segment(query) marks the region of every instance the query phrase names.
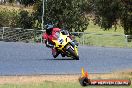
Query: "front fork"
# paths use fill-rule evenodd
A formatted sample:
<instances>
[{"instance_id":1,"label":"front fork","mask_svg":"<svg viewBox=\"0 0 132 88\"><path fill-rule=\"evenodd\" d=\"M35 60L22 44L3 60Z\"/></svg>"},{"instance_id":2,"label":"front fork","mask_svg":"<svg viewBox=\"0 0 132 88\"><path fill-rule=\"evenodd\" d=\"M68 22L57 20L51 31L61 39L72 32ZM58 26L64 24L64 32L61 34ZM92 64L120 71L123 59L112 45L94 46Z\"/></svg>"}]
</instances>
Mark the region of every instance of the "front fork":
<instances>
[{"instance_id":1,"label":"front fork","mask_svg":"<svg viewBox=\"0 0 132 88\"><path fill-rule=\"evenodd\" d=\"M78 49L76 44L74 44L76 43L72 41L71 44L74 49L75 52L78 56Z\"/></svg>"},{"instance_id":2,"label":"front fork","mask_svg":"<svg viewBox=\"0 0 132 88\"><path fill-rule=\"evenodd\" d=\"M65 49L66 53L65 51L66 55L70 57L72 55L70 55L68 51L67 53L67 49L70 48L74 50L77 55L78 55L78 49L76 45L75 46L74 42L70 42L69 44L68 42L68 46L67 44L65 48L66 50Z\"/></svg>"}]
</instances>

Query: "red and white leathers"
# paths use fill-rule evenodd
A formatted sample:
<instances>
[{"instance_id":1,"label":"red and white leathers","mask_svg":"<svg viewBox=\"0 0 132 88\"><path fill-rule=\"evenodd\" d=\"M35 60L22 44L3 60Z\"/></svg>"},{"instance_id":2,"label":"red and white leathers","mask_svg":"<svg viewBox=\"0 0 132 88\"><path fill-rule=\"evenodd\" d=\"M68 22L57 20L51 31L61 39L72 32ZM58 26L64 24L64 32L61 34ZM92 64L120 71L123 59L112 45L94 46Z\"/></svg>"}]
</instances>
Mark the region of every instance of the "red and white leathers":
<instances>
[{"instance_id":1,"label":"red and white leathers","mask_svg":"<svg viewBox=\"0 0 132 88\"><path fill-rule=\"evenodd\" d=\"M51 41L55 38L55 36L56 32L60 32L60 30L63 34L67 35L68 34L70 36L68 36L72 41L72 38L69 34L68 31L64 30L62 30L59 28L53 28L51 34L50 35L46 33L42 34L44 35L42 36L45 41L46 46L52 48L52 54L55 59L56 57L61 53L57 51L54 47L54 42ZM77 44L75 40L73 40L73 42ZM62 53L61 55L63 56Z\"/></svg>"},{"instance_id":2,"label":"red and white leathers","mask_svg":"<svg viewBox=\"0 0 132 88\"><path fill-rule=\"evenodd\" d=\"M53 28L51 35L49 35L46 33L43 34L43 38L47 40L52 41L52 40L54 37L56 33L56 32L60 32L62 30L58 28Z\"/></svg>"},{"instance_id":3,"label":"red and white leathers","mask_svg":"<svg viewBox=\"0 0 132 88\"><path fill-rule=\"evenodd\" d=\"M55 59L59 54L59 51L58 53L54 47L50 47L50 46L54 46L54 43L52 41L55 36L56 32L60 32L62 30L58 28L53 28L52 31L51 35L49 35L46 33L44 33L42 37L43 37L44 41L45 39L46 46L52 48L52 54Z\"/></svg>"}]
</instances>

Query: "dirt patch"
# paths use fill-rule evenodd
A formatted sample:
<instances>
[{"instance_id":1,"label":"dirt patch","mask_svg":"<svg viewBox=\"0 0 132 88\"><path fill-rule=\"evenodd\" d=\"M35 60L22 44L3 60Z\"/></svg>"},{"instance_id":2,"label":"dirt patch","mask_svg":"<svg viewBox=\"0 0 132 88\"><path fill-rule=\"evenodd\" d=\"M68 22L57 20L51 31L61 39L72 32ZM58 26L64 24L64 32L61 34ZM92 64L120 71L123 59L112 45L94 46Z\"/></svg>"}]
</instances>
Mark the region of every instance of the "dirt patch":
<instances>
[{"instance_id":1,"label":"dirt patch","mask_svg":"<svg viewBox=\"0 0 132 88\"><path fill-rule=\"evenodd\" d=\"M39 76L1 76L0 79L0 84L9 84L7 83L11 84L9 83L13 84L11 83L15 84L13 83L18 84L23 83L21 84L25 83L23 84L28 83L40 83L46 81L48 81L59 82L57 81L62 82L73 82L77 81L77 80L79 76L80 75L43 75Z\"/></svg>"},{"instance_id":2,"label":"dirt patch","mask_svg":"<svg viewBox=\"0 0 132 88\"><path fill-rule=\"evenodd\" d=\"M60 82L77 82L79 77L81 76L81 74L79 75L41 75L35 76L37 75L33 76L0 76L0 84L21 84L36 83L41 83L45 81ZM92 79L132 79L132 71L126 72L126 71L124 72L116 72L108 74L89 74L89 78Z\"/></svg>"},{"instance_id":3,"label":"dirt patch","mask_svg":"<svg viewBox=\"0 0 132 88\"><path fill-rule=\"evenodd\" d=\"M13 11L14 10L19 11L21 9L31 12L33 11L33 7L25 7L27 8L23 7L17 6L3 5L0 5L0 9L6 10L10 10Z\"/></svg>"}]
</instances>

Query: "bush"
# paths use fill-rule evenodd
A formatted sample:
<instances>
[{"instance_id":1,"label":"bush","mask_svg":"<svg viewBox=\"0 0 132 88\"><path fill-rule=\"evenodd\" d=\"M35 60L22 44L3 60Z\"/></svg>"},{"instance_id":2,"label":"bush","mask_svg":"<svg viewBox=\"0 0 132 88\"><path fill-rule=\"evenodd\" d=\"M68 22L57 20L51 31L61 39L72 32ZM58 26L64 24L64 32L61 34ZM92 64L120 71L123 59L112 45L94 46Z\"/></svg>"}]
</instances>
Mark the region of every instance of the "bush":
<instances>
[{"instance_id":1,"label":"bush","mask_svg":"<svg viewBox=\"0 0 132 88\"><path fill-rule=\"evenodd\" d=\"M14 11L6 10L0 10L0 27L6 27L4 26L11 27L17 27L18 25L18 21L17 23L18 18L18 14L17 11L13 10Z\"/></svg>"},{"instance_id":2,"label":"bush","mask_svg":"<svg viewBox=\"0 0 132 88\"><path fill-rule=\"evenodd\" d=\"M20 10L18 22L19 22L19 27L24 28L32 28L33 24L33 17L29 15L29 12L22 10L21 12Z\"/></svg>"},{"instance_id":3,"label":"bush","mask_svg":"<svg viewBox=\"0 0 132 88\"><path fill-rule=\"evenodd\" d=\"M11 10L12 11L5 9L7 10L1 9L0 10L0 27L15 27L28 28L32 28L33 22L33 18L29 13L29 12L22 10L21 11Z\"/></svg>"}]
</instances>

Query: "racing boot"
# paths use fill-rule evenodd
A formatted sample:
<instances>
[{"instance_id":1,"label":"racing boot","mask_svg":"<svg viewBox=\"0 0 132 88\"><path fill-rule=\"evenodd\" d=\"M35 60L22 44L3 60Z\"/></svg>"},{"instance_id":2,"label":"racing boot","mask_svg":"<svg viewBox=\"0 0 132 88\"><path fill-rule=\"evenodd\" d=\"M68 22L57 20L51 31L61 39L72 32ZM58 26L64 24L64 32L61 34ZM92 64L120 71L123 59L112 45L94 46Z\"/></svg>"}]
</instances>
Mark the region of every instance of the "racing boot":
<instances>
[{"instance_id":1,"label":"racing boot","mask_svg":"<svg viewBox=\"0 0 132 88\"><path fill-rule=\"evenodd\" d=\"M71 43L74 48L74 45L78 46L79 44L76 40L72 40L72 43Z\"/></svg>"},{"instance_id":2,"label":"racing boot","mask_svg":"<svg viewBox=\"0 0 132 88\"><path fill-rule=\"evenodd\" d=\"M61 53L61 56L63 57L67 56L63 53Z\"/></svg>"},{"instance_id":3,"label":"racing boot","mask_svg":"<svg viewBox=\"0 0 132 88\"><path fill-rule=\"evenodd\" d=\"M55 59L60 53L54 48L52 48L52 54Z\"/></svg>"},{"instance_id":4,"label":"racing boot","mask_svg":"<svg viewBox=\"0 0 132 88\"><path fill-rule=\"evenodd\" d=\"M78 46L80 44L75 40L71 41L75 43L74 44Z\"/></svg>"}]
</instances>

